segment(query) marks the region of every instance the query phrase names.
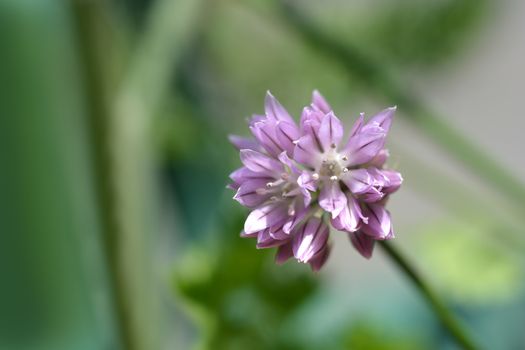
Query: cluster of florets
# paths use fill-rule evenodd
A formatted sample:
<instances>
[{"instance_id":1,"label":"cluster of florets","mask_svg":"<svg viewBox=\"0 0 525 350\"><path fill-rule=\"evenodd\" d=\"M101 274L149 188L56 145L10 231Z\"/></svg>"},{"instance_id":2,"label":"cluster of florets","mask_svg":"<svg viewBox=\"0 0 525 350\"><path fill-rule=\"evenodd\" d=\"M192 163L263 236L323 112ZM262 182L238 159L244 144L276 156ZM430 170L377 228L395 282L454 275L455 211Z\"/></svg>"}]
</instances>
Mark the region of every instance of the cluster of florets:
<instances>
[{"instance_id":1,"label":"cluster of florets","mask_svg":"<svg viewBox=\"0 0 525 350\"><path fill-rule=\"evenodd\" d=\"M387 240L394 237L390 214L384 207L387 197L399 188L403 180L399 172L382 169L388 157L385 141L396 107L388 108L375 115L365 124L363 112L351 129L347 142L343 142L343 125L324 98L314 90L311 104L303 109L299 126L281 104L268 91L265 101L265 115L253 115L248 124L254 138L244 138L232 135L229 140L240 150L240 157L244 166L230 174L233 183L229 186L236 191L234 199L252 210L246 220L241 237L257 237L257 248L277 247L276 263L282 263L292 257L301 262L310 264L313 270L319 270L326 261L330 251L329 236L329 224L336 229L347 233L354 247L366 258L371 257L375 240Z\"/></svg>"}]
</instances>

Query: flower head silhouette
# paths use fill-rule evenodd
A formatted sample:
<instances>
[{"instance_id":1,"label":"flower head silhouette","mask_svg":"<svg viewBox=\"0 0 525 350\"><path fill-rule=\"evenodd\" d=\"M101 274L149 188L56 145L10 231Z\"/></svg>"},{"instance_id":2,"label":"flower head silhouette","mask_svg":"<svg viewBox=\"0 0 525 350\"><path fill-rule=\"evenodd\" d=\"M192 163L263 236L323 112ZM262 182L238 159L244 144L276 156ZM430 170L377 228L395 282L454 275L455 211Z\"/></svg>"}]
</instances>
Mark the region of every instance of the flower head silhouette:
<instances>
[{"instance_id":1,"label":"flower head silhouette","mask_svg":"<svg viewBox=\"0 0 525 350\"><path fill-rule=\"evenodd\" d=\"M345 142L343 125L319 91L313 91L311 104L303 109L299 125L269 91L265 97L265 115L254 115L248 124L254 138L247 138L231 135L230 140L240 151L240 158L244 166L230 174L233 183L229 186L237 192L233 198L243 205L252 209L245 223L241 237L257 237L257 248L277 247L276 263L282 263L292 257L301 262L310 264L313 270L318 271L326 261L330 251L329 237L330 225L337 230L346 232L355 248L366 258L371 258L375 240L390 240L394 235L390 214L384 207L388 196L399 188L403 180L399 172L383 169L389 155L384 143L397 107L386 108L365 122L364 114L358 116Z\"/></svg>"}]
</instances>

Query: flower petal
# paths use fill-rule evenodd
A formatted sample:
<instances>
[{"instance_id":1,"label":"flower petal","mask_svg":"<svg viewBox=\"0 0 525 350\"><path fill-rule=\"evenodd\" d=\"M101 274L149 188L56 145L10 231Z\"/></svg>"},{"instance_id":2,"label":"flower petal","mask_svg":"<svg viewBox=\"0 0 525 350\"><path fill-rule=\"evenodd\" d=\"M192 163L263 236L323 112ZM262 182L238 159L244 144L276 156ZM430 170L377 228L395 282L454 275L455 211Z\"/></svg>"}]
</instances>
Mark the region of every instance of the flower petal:
<instances>
[{"instance_id":1,"label":"flower petal","mask_svg":"<svg viewBox=\"0 0 525 350\"><path fill-rule=\"evenodd\" d=\"M329 112L329 113L325 115L321 123L319 130L319 140L325 152L331 148L335 149L341 140L343 136L343 126L341 122L335 115L333 112Z\"/></svg>"},{"instance_id":2,"label":"flower petal","mask_svg":"<svg viewBox=\"0 0 525 350\"><path fill-rule=\"evenodd\" d=\"M349 232L353 232L357 231L360 227L362 222L363 215L360 208L359 203L350 193L347 197L347 203L344 208L339 215L331 220L332 226L338 230L343 231Z\"/></svg>"},{"instance_id":3,"label":"flower petal","mask_svg":"<svg viewBox=\"0 0 525 350\"><path fill-rule=\"evenodd\" d=\"M272 176L279 173L283 171L283 167L280 162L265 155L259 152L247 149L240 150L240 157L243 164L250 170L260 173L266 174Z\"/></svg>"},{"instance_id":4,"label":"flower petal","mask_svg":"<svg viewBox=\"0 0 525 350\"><path fill-rule=\"evenodd\" d=\"M300 133L298 127L294 124L286 122L281 121L277 123L275 132L282 149L286 151L288 155L292 156L294 151L295 143L300 137Z\"/></svg>"},{"instance_id":5,"label":"flower petal","mask_svg":"<svg viewBox=\"0 0 525 350\"><path fill-rule=\"evenodd\" d=\"M378 152L378 154L367 164L370 166L380 168L384 166L389 157L389 152L387 149L383 149Z\"/></svg>"},{"instance_id":6,"label":"flower petal","mask_svg":"<svg viewBox=\"0 0 525 350\"><path fill-rule=\"evenodd\" d=\"M310 209L306 207L300 207L295 210L296 211L295 215L289 217L284 224L282 228L285 233L290 234L304 218Z\"/></svg>"},{"instance_id":7,"label":"flower petal","mask_svg":"<svg viewBox=\"0 0 525 350\"><path fill-rule=\"evenodd\" d=\"M325 113L310 107L305 107L301 113L300 124L301 129L304 133L308 131L307 128L313 128L316 133L320 125L322 120L325 115Z\"/></svg>"},{"instance_id":8,"label":"flower petal","mask_svg":"<svg viewBox=\"0 0 525 350\"><path fill-rule=\"evenodd\" d=\"M345 173L341 177L341 179L350 190L354 194L359 194L367 192L371 188L373 184L373 180L369 172L365 169L354 169L356 170L351 170Z\"/></svg>"},{"instance_id":9,"label":"flower petal","mask_svg":"<svg viewBox=\"0 0 525 350\"><path fill-rule=\"evenodd\" d=\"M317 185L317 180L314 178L312 173L308 171L303 171L301 175L298 178L297 182L299 186L313 192L316 191Z\"/></svg>"},{"instance_id":10,"label":"flower petal","mask_svg":"<svg viewBox=\"0 0 525 350\"><path fill-rule=\"evenodd\" d=\"M371 187L368 191L359 195L359 199L367 203L373 203L382 200L385 195L384 193L380 191L377 187Z\"/></svg>"},{"instance_id":11,"label":"flower petal","mask_svg":"<svg viewBox=\"0 0 525 350\"><path fill-rule=\"evenodd\" d=\"M237 135L228 135L228 138L231 144L232 143L238 150L245 149L251 149L257 151L261 149L260 145L258 144L256 140L249 138L242 137Z\"/></svg>"},{"instance_id":12,"label":"flower petal","mask_svg":"<svg viewBox=\"0 0 525 350\"><path fill-rule=\"evenodd\" d=\"M275 179L273 178L261 173L255 172L245 167L242 167L238 169L231 173L229 177L236 183L241 184L245 182L245 181L256 180L264 180L267 182L273 181Z\"/></svg>"},{"instance_id":13,"label":"flower petal","mask_svg":"<svg viewBox=\"0 0 525 350\"><path fill-rule=\"evenodd\" d=\"M328 103L324 97L322 96L318 90L314 90L312 94L312 100L311 107L315 109L320 111L324 113L329 113L332 109L332 108Z\"/></svg>"},{"instance_id":14,"label":"flower petal","mask_svg":"<svg viewBox=\"0 0 525 350\"><path fill-rule=\"evenodd\" d=\"M312 216L305 224L294 237L293 244L293 248L294 256L301 262L307 263L323 249L324 249L327 243L329 234L329 227L318 218Z\"/></svg>"},{"instance_id":15,"label":"flower petal","mask_svg":"<svg viewBox=\"0 0 525 350\"><path fill-rule=\"evenodd\" d=\"M304 198L304 204L306 208L310 203L311 199L311 195L309 191L315 192L317 189L317 181L309 171L303 171L301 175L298 177L297 182L302 193Z\"/></svg>"},{"instance_id":16,"label":"flower petal","mask_svg":"<svg viewBox=\"0 0 525 350\"><path fill-rule=\"evenodd\" d=\"M297 175L301 173L301 172L292 159L290 159L285 150L280 154L279 154L278 158L281 163L285 165L290 169L291 173Z\"/></svg>"},{"instance_id":17,"label":"flower petal","mask_svg":"<svg viewBox=\"0 0 525 350\"><path fill-rule=\"evenodd\" d=\"M240 186L241 185L235 182L233 183L228 184L227 183L226 188L229 189L236 191L239 189Z\"/></svg>"},{"instance_id":18,"label":"flower petal","mask_svg":"<svg viewBox=\"0 0 525 350\"><path fill-rule=\"evenodd\" d=\"M233 198L243 205L247 207L253 207L257 206L261 204L270 198L272 194L266 191L265 186L266 188L267 181L259 179L247 181L243 182L237 191L237 192Z\"/></svg>"},{"instance_id":19,"label":"flower petal","mask_svg":"<svg viewBox=\"0 0 525 350\"><path fill-rule=\"evenodd\" d=\"M343 151L348 158L347 166L353 166L366 163L373 159L383 147L384 145L386 134L383 128L377 125L364 125L358 133L350 137L349 141Z\"/></svg>"},{"instance_id":20,"label":"flower petal","mask_svg":"<svg viewBox=\"0 0 525 350\"><path fill-rule=\"evenodd\" d=\"M276 226L272 226L269 230L269 233L272 238L276 240L280 240L280 241L289 239L290 237L290 235L283 231L283 226L281 225L274 225Z\"/></svg>"},{"instance_id":21,"label":"flower petal","mask_svg":"<svg viewBox=\"0 0 525 350\"><path fill-rule=\"evenodd\" d=\"M275 121L267 119L259 122L254 123L250 128L251 132L259 142L262 147L271 155L275 157L283 151L283 149L277 137L276 132L276 127L277 123Z\"/></svg>"},{"instance_id":22,"label":"flower petal","mask_svg":"<svg viewBox=\"0 0 525 350\"><path fill-rule=\"evenodd\" d=\"M290 241L285 244L280 246L279 246L275 257L275 261L278 265L282 264L292 257L293 257L292 241Z\"/></svg>"},{"instance_id":23,"label":"flower petal","mask_svg":"<svg viewBox=\"0 0 525 350\"><path fill-rule=\"evenodd\" d=\"M256 247L259 249L270 248L278 246L285 244L288 240L281 240L273 238L271 234L269 229L266 229L258 233Z\"/></svg>"},{"instance_id":24,"label":"flower petal","mask_svg":"<svg viewBox=\"0 0 525 350\"><path fill-rule=\"evenodd\" d=\"M401 185L403 181L402 175L399 172L391 170L381 170L381 173L385 176L386 176L388 180L388 184L385 185L382 190L384 193L389 194L394 192L398 190Z\"/></svg>"},{"instance_id":25,"label":"flower petal","mask_svg":"<svg viewBox=\"0 0 525 350\"><path fill-rule=\"evenodd\" d=\"M385 131L385 132L389 133L388 132L392 123L392 120L394 115L397 108L398 107L394 106L383 110L371 118L368 123L375 123L382 127Z\"/></svg>"},{"instance_id":26,"label":"flower petal","mask_svg":"<svg viewBox=\"0 0 525 350\"><path fill-rule=\"evenodd\" d=\"M385 186L389 185L390 181L388 177L379 169L374 167L370 167L367 169L372 178L372 182L375 187L379 187L379 189L381 189Z\"/></svg>"},{"instance_id":27,"label":"flower petal","mask_svg":"<svg viewBox=\"0 0 525 350\"><path fill-rule=\"evenodd\" d=\"M310 260L309 264L310 264L312 270L315 272L319 271L324 265L326 262L329 256L331 251L331 247L330 244L326 244L324 248Z\"/></svg>"},{"instance_id":28,"label":"flower petal","mask_svg":"<svg viewBox=\"0 0 525 350\"><path fill-rule=\"evenodd\" d=\"M367 235L360 231L348 233L351 242L355 249L364 257L368 259L371 258L375 242L375 240Z\"/></svg>"},{"instance_id":29,"label":"flower petal","mask_svg":"<svg viewBox=\"0 0 525 350\"><path fill-rule=\"evenodd\" d=\"M316 144L315 144L311 135L305 135L300 138L295 145L293 157L295 161L304 164L313 168L316 168L319 163L321 154L319 149Z\"/></svg>"},{"instance_id":30,"label":"flower petal","mask_svg":"<svg viewBox=\"0 0 525 350\"><path fill-rule=\"evenodd\" d=\"M360 115L354 124L352 128L350 133L350 137L351 137L357 134L361 129L364 124L364 113L360 113Z\"/></svg>"},{"instance_id":31,"label":"flower petal","mask_svg":"<svg viewBox=\"0 0 525 350\"><path fill-rule=\"evenodd\" d=\"M254 114L250 119L248 122L249 127L250 127L256 124L255 123L263 121L268 119L266 115L260 115Z\"/></svg>"},{"instance_id":32,"label":"flower petal","mask_svg":"<svg viewBox=\"0 0 525 350\"><path fill-rule=\"evenodd\" d=\"M258 236L259 232L255 232L248 234L243 230L242 232L241 230L240 237L245 238L253 238Z\"/></svg>"},{"instance_id":33,"label":"flower petal","mask_svg":"<svg viewBox=\"0 0 525 350\"><path fill-rule=\"evenodd\" d=\"M293 124L294 123L293 119L287 111L271 93L268 90L265 99L265 112L267 117L273 119L277 121L279 120L288 122Z\"/></svg>"},{"instance_id":34,"label":"flower petal","mask_svg":"<svg viewBox=\"0 0 525 350\"><path fill-rule=\"evenodd\" d=\"M347 199L343 192L342 192L338 181L325 181L320 193L319 198L319 204L323 209L332 214L332 218L335 218L345 207L347 203Z\"/></svg>"},{"instance_id":35,"label":"flower petal","mask_svg":"<svg viewBox=\"0 0 525 350\"><path fill-rule=\"evenodd\" d=\"M362 231L374 239L379 240L383 240L390 235L393 235L393 233L389 211L385 210L383 206L378 204L370 204L372 203L366 205L363 211L368 218L368 223L362 226Z\"/></svg>"},{"instance_id":36,"label":"flower petal","mask_svg":"<svg viewBox=\"0 0 525 350\"><path fill-rule=\"evenodd\" d=\"M288 214L287 206L282 204L281 202L274 202L265 205L254 210L249 214L245 222L244 229L245 233L249 234L255 232L264 230L284 219L287 218Z\"/></svg>"}]
</instances>

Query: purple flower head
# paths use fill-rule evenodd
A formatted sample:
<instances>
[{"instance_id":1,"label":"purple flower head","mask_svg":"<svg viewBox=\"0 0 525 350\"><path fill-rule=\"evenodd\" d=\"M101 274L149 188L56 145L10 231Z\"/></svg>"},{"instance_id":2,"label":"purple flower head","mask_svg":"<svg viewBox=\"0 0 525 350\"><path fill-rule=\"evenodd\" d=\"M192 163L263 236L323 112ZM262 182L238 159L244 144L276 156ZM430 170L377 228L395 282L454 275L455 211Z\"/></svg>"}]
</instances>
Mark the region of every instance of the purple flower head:
<instances>
[{"instance_id":1,"label":"purple flower head","mask_svg":"<svg viewBox=\"0 0 525 350\"><path fill-rule=\"evenodd\" d=\"M367 258L371 257L375 241L393 239L394 235L390 214L384 207L387 197L401 186L403 179L397 171L383 169L389 155L385 147L386 136L390 128L396 107L387 108L365 122L364 113L360 115L345 139L343 125L319 91L313 91L311 104L304 108L298 125L287 111L269 91L265 97L265 115L254 115L248 124L254 138L247 138L231 135L229 140L239 151L243 166L229 175L233 182L228 186L236 192L234 199L244 206L253 209L246 220L241 237L257 237L257 248L277 247L276 263L282 263L292 257L311 266L314 271L320 270L330 254L329 225L336 229L347 233L352 244L360 254Z\"/></svg>"}]
</instances>

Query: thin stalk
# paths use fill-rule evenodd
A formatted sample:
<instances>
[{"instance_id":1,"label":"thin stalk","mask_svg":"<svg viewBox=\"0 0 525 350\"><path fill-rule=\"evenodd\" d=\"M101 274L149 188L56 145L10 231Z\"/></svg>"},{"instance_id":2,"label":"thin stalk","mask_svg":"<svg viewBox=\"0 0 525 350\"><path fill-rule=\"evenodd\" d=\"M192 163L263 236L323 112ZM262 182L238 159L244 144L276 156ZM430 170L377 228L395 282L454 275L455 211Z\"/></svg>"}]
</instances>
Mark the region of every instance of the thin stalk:
<instances>
[{"instance_id":1,"label":"thin stalk","mask_svg":"<svg viewBox=\"0 0 525 350\"><path fill-rule=\"evenodd\" d=\"M110 70L103 60L115 52L111 49L111 36L104 31L108 26L107 18L101 1L78 1L72 1L71 7L77 34L80 65L80 69L85 86L86 106L88 117L88 123L93 155L93 164L98 201L99 213L103 234L103 248L108 270L110 287L121 348L132 350L137 349L135 340L138 335L133 333L131 311L126 279L122 273L123 266L119 246L119 239L122 234L122 227L119 223L117 215L117 202L113 188L114 175L110 149L111 138L109 123L111 116Z\"/></svg>"},{"instance_id":2,"label":"thin stalk","mask_svg":"<svg viewBox=\"0 0 525 350\"><path fill-rule=\"evenodd\" d=\"M396 248L386 241L382 241L380 244L384 251L389 257L405 274L413 283L416 288L426 300L431 307L443 326L460 346L464 349L472 350L477 348L460 323L450 311L445 304L430 287L412 267L406 259Z\"/></svg>"}]
</instances>

